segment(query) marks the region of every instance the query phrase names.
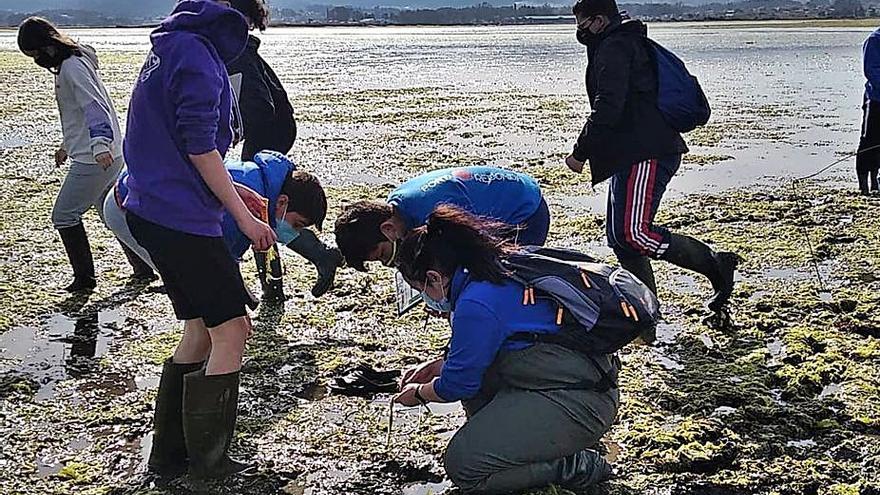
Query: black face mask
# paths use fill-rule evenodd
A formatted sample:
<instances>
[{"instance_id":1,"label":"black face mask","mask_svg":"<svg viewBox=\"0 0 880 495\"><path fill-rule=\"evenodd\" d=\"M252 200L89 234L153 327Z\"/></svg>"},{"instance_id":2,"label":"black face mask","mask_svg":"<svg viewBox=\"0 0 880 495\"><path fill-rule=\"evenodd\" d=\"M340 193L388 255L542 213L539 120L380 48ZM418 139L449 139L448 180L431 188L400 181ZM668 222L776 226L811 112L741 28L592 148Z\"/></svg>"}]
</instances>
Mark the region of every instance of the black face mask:
<instances>
[{"instance_id":1,"label":"black face mask","mask_svg":"<svg viewBox=\"0 0 880 495\"><path fill-rule=\"evenodd\" d=\"M599 38L599 34L592 33L589 29L585 28L578 28L576 34L577 40L581 45L589 46L595 42Z\"/></svg>"},{"instance_id":2,"label":"black face mask","mask_svg":"<svg viewBox=\"0 0 880 495\"><path fill-rule=\"evenodd\" d=\"M60 69L60 66L67 57L62 55L60 52L53 56L42 50L39 55L34 59L35 63L41 67L48 69L49 71L57 74Z\"/></svg>"}]
</instances>

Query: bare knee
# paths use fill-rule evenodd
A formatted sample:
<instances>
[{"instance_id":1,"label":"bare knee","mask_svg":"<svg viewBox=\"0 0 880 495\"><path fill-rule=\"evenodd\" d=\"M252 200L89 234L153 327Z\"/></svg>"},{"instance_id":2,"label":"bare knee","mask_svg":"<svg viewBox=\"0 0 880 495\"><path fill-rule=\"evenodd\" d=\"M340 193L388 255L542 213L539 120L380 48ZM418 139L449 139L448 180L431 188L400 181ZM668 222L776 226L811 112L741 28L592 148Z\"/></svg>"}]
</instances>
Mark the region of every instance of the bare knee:
<instances>
[{"instance_id":1,"label":"bare knee","mask_svg":"<svg viewBox=\"0 0 880 495\"><path fill-rule=\"evenodd\" d=\"M186 321L184 325L184 335L175 351L173 359L175 363L182 364L198 363L206 360L211 351L212 343L206 327L201 319Z\"/></svg>"}]
</instances>

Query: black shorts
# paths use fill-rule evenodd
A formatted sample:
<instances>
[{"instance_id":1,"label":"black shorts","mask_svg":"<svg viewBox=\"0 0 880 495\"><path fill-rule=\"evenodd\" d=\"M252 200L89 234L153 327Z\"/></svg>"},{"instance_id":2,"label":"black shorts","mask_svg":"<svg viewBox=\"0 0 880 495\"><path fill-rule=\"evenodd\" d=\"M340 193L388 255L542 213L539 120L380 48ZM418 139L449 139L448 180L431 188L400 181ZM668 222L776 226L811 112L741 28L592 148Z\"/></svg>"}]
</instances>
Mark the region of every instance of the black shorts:
<instances>
[{"instance_id":1,"label":"black shorts","mask_svg":"<svg viewBox=\"0 0 880 495\"><path fill-rule=\"evenodd\" d=\"M133 236L142 247L147 250L161 276L177 318L183 320L203 319L206 326L212 328L235 318L247 315L245 306L256 307L256 301L245 286L237 262L230 253L222 237L199 236L167 228L148 221L127 211L126 220Z\"/></svg>"}]
</instances>

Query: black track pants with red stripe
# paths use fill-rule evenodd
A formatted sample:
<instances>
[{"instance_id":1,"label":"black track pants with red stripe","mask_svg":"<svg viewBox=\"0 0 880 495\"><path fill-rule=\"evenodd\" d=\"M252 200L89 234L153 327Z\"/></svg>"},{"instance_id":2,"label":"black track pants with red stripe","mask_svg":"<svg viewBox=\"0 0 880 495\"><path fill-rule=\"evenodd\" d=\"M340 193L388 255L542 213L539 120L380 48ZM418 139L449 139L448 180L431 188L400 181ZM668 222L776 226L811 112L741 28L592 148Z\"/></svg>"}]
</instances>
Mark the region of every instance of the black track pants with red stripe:
<instances>
[{"instance_id":1,"label":"black track pants with red stripe","mask_svg":"<svg viewBox=\"0 0 880 495\"><path fill-rule=\"evenodd\" d=\"M667 251L670 241L670 233L665 227L654 225L654 219L662 198L670 181L678 170L681 162L681 155L676 154L640 162L612 176L608 194L606 232L609 245L619 257L647 256L651 258L659 258Z\"/></svg>"}]
</instances>

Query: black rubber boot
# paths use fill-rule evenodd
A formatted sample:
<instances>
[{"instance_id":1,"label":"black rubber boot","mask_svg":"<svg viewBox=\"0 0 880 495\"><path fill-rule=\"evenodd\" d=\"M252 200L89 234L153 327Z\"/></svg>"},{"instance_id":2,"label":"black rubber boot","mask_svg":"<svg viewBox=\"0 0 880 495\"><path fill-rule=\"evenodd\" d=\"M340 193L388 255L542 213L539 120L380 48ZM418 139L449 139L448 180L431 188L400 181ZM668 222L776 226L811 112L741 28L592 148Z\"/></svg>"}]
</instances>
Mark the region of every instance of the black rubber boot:
<instances>
[{"instance_id":1,"label":"black rubber boot","mask_svg":"<svg viewBox=\"0 0 880 495\"><path fill-rule=\"evenodd\" d=\"M262 291L262 299L268 301L284 301L285 297L283 289L283 270L277 244L271 247L269 251L263 252L254 250L254 255L258 276L261 283ZM270 251L272 254L270 260Z\"/></svg>"},{"instance_id":2,"label":"black rubber boot","mask_svg":"<svg viewBox=\"0 0 880 495\"><path fill-rule=\"evenodd\" d=\"M184 375L201 369L204 363L182 364L173 363L172 358L168 358L164 364L155 403L153 435L153 441L148 463L149 470L162 476L176 476L184 473L187 468L187 452L184 439L183 422L183 397Z\"/></svg>"},{"instance_id":3,"label":"black rubber boot","mask_svg":"<svg viewBox=\"0 0 880 495\"><path fill-rule=\"evenodd\" d=\"M187 452L189 456L189 473L191 477L200 480L222 478L251 469L250 465L229 458L228 452L236 423L240 372L206 376L204 370L188 373L184 378L183 413L183 428Z\"/></svg>"},{"instance_id":4,"label":"black rubber boot","mask_svg":"<svg viewBox=\"0 0 880 495\"><path fill-rule=\"evenodd\" d=\"M286 245L291 249L316 266L318 274L318 279L311 290L312 296L319 297L327 292L332 286L337 268L343 266L343 256L337 248L330 248L323 244L310 229L302 229L298 238Z\"/></svg>"},{"instance_id":5,"label":"black rubber boot","mask_svg":"<svg viewBox=\"0 0 880 495\"><path fill-rule=\"evenodd\" d=\"M701 274L707 277L712 284L715 293L708 303L709 309L714 312L720 312L725 308L734 288L734 276L737 266L741 259L738 255L728 252L715 253L704 243L688 236L672 234L668 251L660 258L675 265Z\"/></svg>"},{"instance_id":6,"label":"black rubber boot","mask_svg":"<svg viewBox=\"0 0 880 495\"><path fill-rule=\"evenodd\" d=\"M619 253L617 256L621 267L633 274L643 283L656 295L656 283L653 269L649 258L644 256L621 256Z\"/></svg>"},{"instance_id":7,"label":"black rubber boot","mask_svg":"<svg viewBox=\"0 0 880 495\"><path fill-rule=\"evenodd\" d=\"M562 460L559 467L559 479L562 486L577 493L584 493L599 483L609 480L613 475L613 467L594 450L586 450Z\"/></svg>"},{"instance_id":8,"label":"black rubber boot","mask_svg":"<svg viewBox=\"0 0 880 495\"><path fill-rule=\"evenodd\" d=\"M650 259L644 256L628 256L616 253L621 267L630 272L650 289L656 295L657 291L654 273ZM651 326L644 329L641 335L641 340L647 344L651 344L656 341L656 326Z\"/></svg>"},{"instance_id":9,"label":"black rubber boot","mask_svg":"<svg viewBox=\"0 0 880 495\"><path fill-rule=\"evenodd\" d=\"M58 229L59 234L61 238L74 273L74 281L64 289L68 292L85 292L92 291L96 286L95 270L91 250L86 232L82 223L80 223L74 226Z\"/></svg>"},{"instance_id":10,"label":"black rubber boot","mask_svg":"<svg viewBox=\"0 0 880 495\"><path fill-rule=\"evenodd\" d=\"M873 170L869 172L869 187L871 192L874 193L880 191L880 184L878 184L878 170Z\"/></svg>"},{"instance_id":11,"label":"black rubber boot","mask_svg":"<svg viewBox=\"0 0 880 495\"><path fill-rule=\"evenodd\" d=\"M156 280L158 277L150 266L133 251L120 241L119 243L133 271L132 276L133 278L141 280Z\"/></svg>"}]
</instances>

